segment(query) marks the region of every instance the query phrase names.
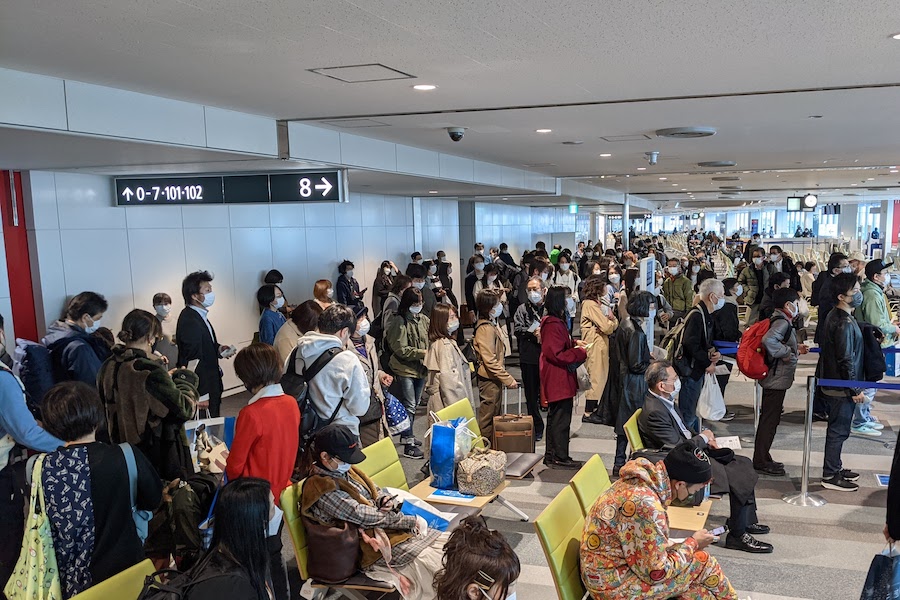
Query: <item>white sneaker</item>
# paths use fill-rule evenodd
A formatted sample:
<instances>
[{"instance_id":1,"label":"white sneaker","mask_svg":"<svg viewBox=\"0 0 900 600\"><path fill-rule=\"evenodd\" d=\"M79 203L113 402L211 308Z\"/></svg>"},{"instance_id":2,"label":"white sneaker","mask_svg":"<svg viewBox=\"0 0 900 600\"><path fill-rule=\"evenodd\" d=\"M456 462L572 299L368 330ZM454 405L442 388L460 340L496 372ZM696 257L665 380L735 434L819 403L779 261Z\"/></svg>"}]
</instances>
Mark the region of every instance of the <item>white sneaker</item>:
<instances>
[{"instance_id":1,"label":"white sneaker","mask_svg":"<svg viewBox=\"0 0 900 600\"><path fill-rule=\"evenodd\" d=\"M882 432L876 429L871 427L869 423L866 423L859 427L851 427L851 433L862 436L877 437L882 435Z\"/></svg>"},{"instance_id":2,"label":"white sneaker","mask_svg":"<svg viewBox=\"0 0 900 600\"><path fill-rule=\"evenodd\" d=\"M880 431L884 429L884 425L882 423L875 421L870 421L866 423L867 426L878 431Z\"/></svg>"}]
</instances>

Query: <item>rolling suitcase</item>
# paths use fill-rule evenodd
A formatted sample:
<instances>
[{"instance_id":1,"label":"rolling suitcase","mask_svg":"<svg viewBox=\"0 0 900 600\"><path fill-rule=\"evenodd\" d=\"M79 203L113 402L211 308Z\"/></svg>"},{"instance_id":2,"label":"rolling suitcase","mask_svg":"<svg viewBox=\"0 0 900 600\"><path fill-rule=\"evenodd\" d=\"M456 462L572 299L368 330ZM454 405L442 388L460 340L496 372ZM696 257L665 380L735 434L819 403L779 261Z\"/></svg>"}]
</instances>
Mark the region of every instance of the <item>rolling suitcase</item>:
<instances>
[{"instance_id":1,"label":"rolling suitcase","mask_svg":"<svg viewBox=\"0 0 900 600\"><path fill-rule=\"evenodd\" d=\"M509 414L507 405L509 389L503 388L503 414L493 418L493 430L492 449L498 450L508 453L534 453L535 447L534 427L533 418L529 415L521 414L522 400L522 389L521 385L517 388L518 394L518 414Z\"/></svg>"}]
</instances>

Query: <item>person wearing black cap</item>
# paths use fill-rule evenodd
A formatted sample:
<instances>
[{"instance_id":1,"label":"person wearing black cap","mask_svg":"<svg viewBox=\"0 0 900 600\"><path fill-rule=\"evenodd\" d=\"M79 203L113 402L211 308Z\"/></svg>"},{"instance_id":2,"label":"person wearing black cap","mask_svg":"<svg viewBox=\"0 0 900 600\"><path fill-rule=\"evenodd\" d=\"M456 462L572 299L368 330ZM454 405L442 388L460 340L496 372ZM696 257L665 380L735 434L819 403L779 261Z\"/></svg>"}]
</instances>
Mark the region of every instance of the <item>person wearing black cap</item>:
<instances>
[{"instance_id":1,"label":"person wearing black cap","mask_svg":"<svg viewBox=\"0 0 900 600\"><path fill-rule=\"evenodd\" d=\"M668 361L656 361L649 366L645 373L648 391L645 397L643 409L638 419L638 428L642 439L647 447L668 451L687 441L710 455L713 478L711 494L729 494L730 508L729 531L726 541L727 548L753 553L771 553L774 546L757 540L752 536L769 533L769 527L758 523L756 511L755 488L758 478L750 459L736 455L732 450L718 447L713 432L707 429L698 434L687 427L673 404L674 396L681 390L680 381L674 369Z\"/></svg>"},{"instance_id":2,"label":"person wearing black cap","mask_svg":"<svg viewBox=\"0 0 900 600\"><path fill-rule=\"evenodd\" d=\"M620 478L593 504L586 521L580 549L581 576L592 598L628 599L639 598L684 598L737 600L737 595L717 561L704 550L717 539L704 529L696 532L682 542L669 540L669 523L666 513L667 506L674 500L684 501L702 490L713 476L710 459L705 452L687 440L670 451L665 459L655 464L643 457L630 461L621 468Z\"/></svg>"},{"instance_id":3,"label":"person wearing black cap","mask_svg":"<svg viewBox=\"0 0 900 600\"><path fill-rule=\"evenodd\" d=\"M865 265L866 279L861 282L860 287L863 298L862 303L853 314L860 323L868 323L879 329L885 335L880 345L884 348L894 346L900 338L900 328L897 324L896 316L891 313L889 302L884 291L888 278L885 271L895 263L877 259L869 262ZM879 437L884 426L870 413L876 392L876 388L867 388L862 391L865 396L864 402L855 406L851 432L856 434Z\"/></svg>"},{"instance_id":4,"label":"person wearing black cap","mask_svg":"<svg viewBox=\"0 0 900 600\"><path fill-rule=\"evenodd\" d=\"M360 566L370 578L391 583L400 591L404 600L430 600L436 596L432 584L434 575L441 567L443 551L448 535L429 528L422 517L400 513L400 502L373 483L364 473L355 467L366 458L355 435L344 425L330 424L318 432L310 449L315 461L303 485L300 510L303 517L321 525L340 528L346 525L360 528ZM390 543L390 552L375 550L376 540ZM308 559L328 561L330 556L315 556L313 552ZM390 566L385 561L385 553L390 557Z\"/></svg>"}]
</instances>

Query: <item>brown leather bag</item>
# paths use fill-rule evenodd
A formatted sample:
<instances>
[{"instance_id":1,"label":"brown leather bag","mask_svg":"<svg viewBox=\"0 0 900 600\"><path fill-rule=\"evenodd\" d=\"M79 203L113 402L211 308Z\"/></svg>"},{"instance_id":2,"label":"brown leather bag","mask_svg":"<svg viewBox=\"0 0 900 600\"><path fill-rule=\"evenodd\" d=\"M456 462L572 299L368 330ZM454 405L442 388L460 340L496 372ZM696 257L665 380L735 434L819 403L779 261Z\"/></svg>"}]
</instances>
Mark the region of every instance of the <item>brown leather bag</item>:
<instances>
[{"instance_id":1,"label":"brown leather bag","mask_svg":"<svg viewBox=\"0 0 900 600\"><path fill-rule=\"evenodd\" d=\"M312 551L308 553L307 562L310 579L328 584L340 584L352 577L360 569L361 555L359 531L357 527L344 522L342 528L322 525L301 514L301 519L306 532L308 547Z\"/></svg>"}]
</instances>

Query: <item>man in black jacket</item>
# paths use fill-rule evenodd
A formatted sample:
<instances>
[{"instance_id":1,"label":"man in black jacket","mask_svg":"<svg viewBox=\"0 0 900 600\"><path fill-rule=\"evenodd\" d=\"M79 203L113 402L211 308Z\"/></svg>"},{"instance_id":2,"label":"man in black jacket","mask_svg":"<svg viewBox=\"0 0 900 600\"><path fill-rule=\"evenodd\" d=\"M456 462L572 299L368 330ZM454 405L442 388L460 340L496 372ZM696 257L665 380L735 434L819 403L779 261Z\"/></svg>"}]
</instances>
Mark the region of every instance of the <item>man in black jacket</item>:
<instances>
[{"instance_id":1,"label":"man in black jacket","mask_svg":"<svg viewBox=\"0 0 900 600\"><path fill-rule=\"evenodd\" d=\"M835 306L825 320L820 338L822 351L817 369L817 378L852 381L861 381L864 376L863 363L864 353L862 333L852 313L862 302L862 294L857 276L852 273L842 273L831 280L832 299ZM825 488L840 491L857 491L859 486L854 482L859 479L859 474L842 468L841 453L844 441L849 437L855 404L860 404L866 400L862 387L828 387L822 386L821 390L828 407L828 424L826 434L822 484Z\"/></svg>"},{"instance_id":2,"label":"man in black jacket","mask_svg":"<svg viewBox=\"0 0 900 600\"><path fill-rule=\"evenodd\" d=\"M840 273L850 273L851 269L846 255L835 252L829 258L826 271L821 273L813 282L810 305L818 307L818 318L816 330L814 336L814 341L818 344L822 343L821 335L824 330L824 324L830 311L835 307L831 289L831 280ZM825 421L828 417L828 411L827 404L820 388L817 387L814 398L813 411L813 420L818 421Z\"/></svg>"},{"instance_id":3,"label":"man in black jacket","mask_svg":"<svg viewBox=\"0 0 900 600\"><path fill-rule=\"evenodd\" d=\"M715 373L715 364L721 359L721 355L712 345L712 313L724 306L725 300L724 288L722 282L716 279L706 279L699 286L700 303L689 312L685 319L680 348L675 354L682 353L683 359L675 362L681 365L678 370L682 387L679 397L679 410L686 425L695 430L699 425L696 409L702 388L705 373Z\"/></svg>"},{"instance_id":4,"label":"man in black jacket","mask_svg":"<svg viewBox=\"0 0 900 600\"><path fill-rule=\"evenodd\" d=\"M713 478L711 493L729 495L731 513L727 524L729 529L725 547L752 553L769 553L773 551L772 545L758 541L753 536L769 533L769 527L758 523L755 498L755 485L759 479L749 458L735 455L731 450L719 448L713 433L708 429L699 433L685 425L674 405L674 396L678 391L680 380L671 364L666 361L656 361L649 366L645 373L648 389L641 414L638 419L638 428L642 439L648 448L660 449L667 452L687 440L707 452L712 459L711 463Z\"/></svg>"},{"instance_id":5,"label":"man in black jacket","mask_svg":"<svg viewBox=\"0 0 900 600\"><path fill-rule=\"evenodd\" d=\"M798 270L792 259L784 255L780 246L776 245L772 245L769 249L769 262L773 265L775 273L783 273L789 276L790 286L793 289L800 292L802 289Z\"/></svg>"},{"instance_id":6,"label":"man in black jacket","mask_svg":"<svg viewBox=\"0 0 900 600\"><path fill-rule=\"evenodd\" d=\"M228 358L235 353L233 348L218 343L214 328L208 319L208 312L215 299L211 283L213 276L205 271L198 271L190 274L182 282L182 293L186 306L179 315L176 330L176 340L178 347L178 367L187 367L192 360L200 361L194 369L199 378L198 389L202 403L204 399L208 401L210 417L219 417L223 389L222 372L218 363L219 358Z\"/></svg>"},{"instance_id":7,"label":"man in black jacket","mask_svg":"<svg viewBox=\"0 0 900 600\"><path fill-rule=\"evenodd\" d=\"M540 370L539 366L541 353L540 336L540 321L544 314L544 294L540 277L535 277L529 280L525 286L527 293L527 299L523 304L519 305L514 315L514 332L518 342L523 387L529 415L533 417L535 442L542 440L544 425L540 410Z\"/></svg>"}]
</instances>

